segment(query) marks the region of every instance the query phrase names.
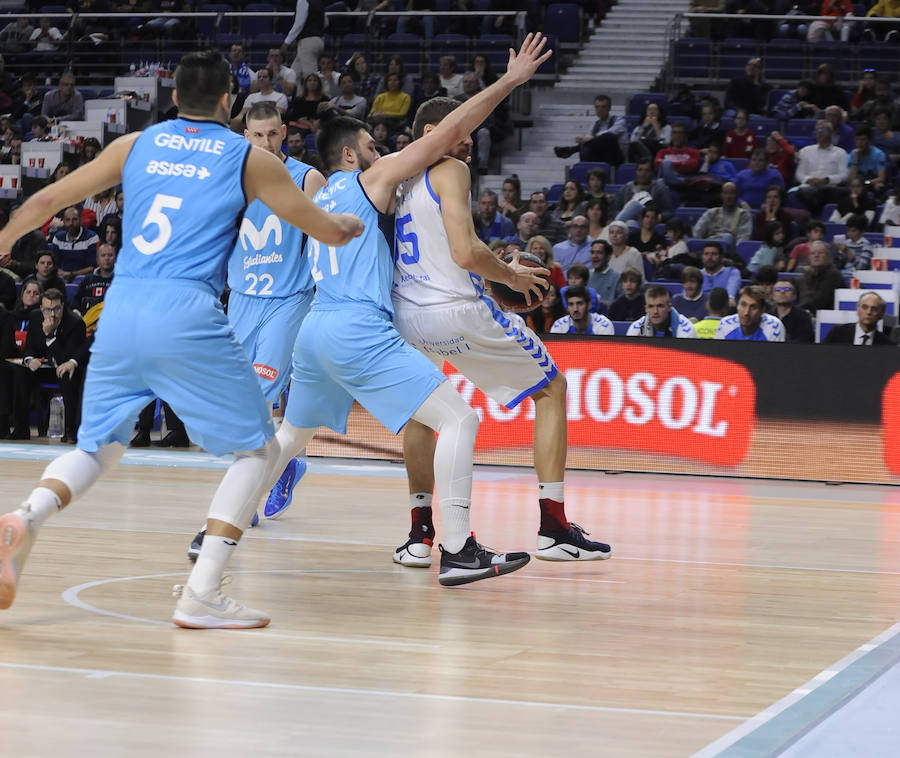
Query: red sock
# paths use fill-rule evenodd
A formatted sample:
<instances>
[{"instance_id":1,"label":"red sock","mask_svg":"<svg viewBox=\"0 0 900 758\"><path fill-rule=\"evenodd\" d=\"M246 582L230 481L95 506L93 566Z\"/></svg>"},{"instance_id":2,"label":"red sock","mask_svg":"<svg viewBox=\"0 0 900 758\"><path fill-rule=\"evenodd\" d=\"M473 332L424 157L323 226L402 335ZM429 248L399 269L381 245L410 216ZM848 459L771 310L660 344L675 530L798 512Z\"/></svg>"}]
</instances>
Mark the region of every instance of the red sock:
<instances>
[{"instance_id":1,"label":"red sock","mask_svg":"<svg viewBox=\"0 0 900 758\"><path fill-rule=\"evenodd\" d=\"M540 527L540 531L565 531L569 529L569 523L565 514L565 506L563 502L559 502L548 498L539 498L541 516Z\"/></svg>"},{"instance_id":2,"label":"red sock","mask_svg":"<svg viewBox=\"0 0 900 758\"><path fill-rule=\"evenodd\" d=\"M411 509L412 528L408 536L412 539L420 539L427 544L432 545L435 534L432 518L432 508L429 506L419 506Z\"/></svg>"}]
</instances>

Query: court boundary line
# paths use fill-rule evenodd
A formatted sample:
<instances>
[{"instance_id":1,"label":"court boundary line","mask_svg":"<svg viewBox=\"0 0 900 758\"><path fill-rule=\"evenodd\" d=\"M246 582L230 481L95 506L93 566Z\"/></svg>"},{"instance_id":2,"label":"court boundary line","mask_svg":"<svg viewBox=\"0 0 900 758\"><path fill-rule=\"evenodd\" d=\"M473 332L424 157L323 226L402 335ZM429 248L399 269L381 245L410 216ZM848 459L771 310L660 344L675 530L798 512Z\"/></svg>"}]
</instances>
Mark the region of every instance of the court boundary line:
<instances>
[{"instance_id":1,"label":"court boundary line","mask_svg":"<svg viewBox=\"0 0 900 758\"><path fill-rule=\"evenodd\" d=\"M324 694L346 695L366 697L382 697L477 704L482 705L506 705L545 709L559 709L598 713L613 713L729 721L744 720L745 716L645 709L636 709L606 706L597 706L567 703L559 703L428 693L323 686L235 679L224 679L208 677L196 677L136 672L113 669L99 669L16 663L0 661L0 668L75 674L81 674L87 678L100 679L118 676L150 680L172 681L283 690ZM267 632L258 630L252 633L262 638ZM173 626L173 632L180 633Z\"/></svg>"},{"instance_id":2,"label":"court boundary line","mask_svg":"<svg viewBox=\"0 0 900 758\"><path fill-rule=\"evenodd\" d=\"M779 755L855 698L900 661L900 623L896 623L847 655L742 724L693 754L692 758L754 758Z\"/></svg>"}]
</instances>

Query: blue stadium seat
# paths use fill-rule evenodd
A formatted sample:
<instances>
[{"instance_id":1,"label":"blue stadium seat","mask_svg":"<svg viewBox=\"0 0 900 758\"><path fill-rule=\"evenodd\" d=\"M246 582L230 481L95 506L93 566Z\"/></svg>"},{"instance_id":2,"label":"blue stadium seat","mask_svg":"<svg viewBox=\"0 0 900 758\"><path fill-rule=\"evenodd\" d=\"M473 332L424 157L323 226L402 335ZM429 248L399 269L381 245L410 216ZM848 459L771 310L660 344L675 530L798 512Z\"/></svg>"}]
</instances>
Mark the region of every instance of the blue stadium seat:
<instances>
[{"instance_id":1,"label":"blue stadium seat","mask_svg":"<svg viewBox=\"0 0 900 758\"><path fill-rule=\"evenodd\" d=\"M317 153L315 134L308 134L304 139L304 145L306 149L314 153Z\"/></svg>"},{"instance_id":2,"label":"blue stadium seat","mask_svg":"<svg viewBox=\"0 0 900 758\"><path fill-rule=\"evenodd\" d=\"M612 323L614 327L614 332L616 336L625 336L632 322L628 321L613 321Z\"/></svg>"},{"instance_id":3,"label":"blue stadium seat","mask_svg":"<svg viewBox=\"0 0 900 758\"><path fill-rule=\"evenodd\" d=\"M721 43L718 79L730 79L744 74L747 60L758 55L758 44L755 39L739 38L727 38Z\"/></svg>"},{"instance_id":4,"label":"blue stadium seat","mask_svg":"<svg viewBox=\"0 0 900 758\"><path fill-rule=\"evenodd\" d=\"M883 232L874 232L868 231L863 234L864 238L875 245L880 246L884 244L884 236Z\"/></svg>"},{"instance_id":5,"label":"blue stadium seat","mask_svg":"<svg viewBox=\"0 0 900 758\"><path fill-rule=\"evenodd\" d=\"M709 75L710 53L710 41L703 38L686 37L676 41L674 54L675 78L708 79Z\"/></svg>"},{"instance_id":6,"label":"blue stadium seat","mask_svg":"<svg viewBox=\"0 0 900 758\"><path fill-rule=\"evenodd\" d=\"M767 44L765 60L765 74L768 79L780 79L795 82L802 78L804 63L804 46L794 39L775 39Z\"/></svg>"},{"instance_id":7,"label":"blue stadium seat","mask_svg":"<svg viewBox=\"0 0 900 758\"><path fill-rule=\"evenodd\" d=\"M606 194L614 197L616 195L623 185L619 184L607 184L605 187Z\"/></svg>"},{"instance_id":8,"label":"blue stadium seat","mask_svg":"<svg viewBox=\"0 0 900 758\"><path fill-rule=\"evenodd\" d=\"M634 180L636 173L636 164L632 163L624 163L616 168L615 175L615 180L618 185L623 185ZM606 191L609 191L608 186Z\"/></svg>"},{"instance_id":9,"label":"blue stadium seat","mask_svg":"<svg viewBox=\"0 0 900 758\"><path fill-rule=\"evenodd\" d=\"M395 33L388 36L386 42L386 49L400 57L409 73L418 73L421 69L421 58L423 43L423 38L416 34L402 33Z\"/></svg>"},{"instance_id":10,"label":"blue stadium seat","mask_svg":"<svg viewBox=\"0 0 900 758\"><path fill-rule=\"evenodd\" d=\"M555 81L557 75L559 55L555 54L538 67L535 75L535 79L540 80L546 80L551 79ZM547 35L547 41L546 48L555 50L556 38L552 35Z\"/></svg>"},{"instance_id":11,"label":"blue stadium seat","mask_svg":"<svg viewBox=\"0 0 900 758\"><path fill-rule=\"evenodd\" d=\"M825 239L830 242L835 235L844 235L846 232L846 227L844 223L829 222L825 221Z\"/></svg>"},{"instance_id":12,"label":"blue stadium seat","mask_svg":"<svg viewBox=\"0 0 900 758\"><path fill-rule=\"evenodd\" d=\"M548 190L547 197L547 202L554 203L558 202L561 196L564 184L560 183L555 183L550 186Z\"/></svg>"},{"instance_id":13,"label":"blue stadium seat","mask_svg":"<svg viewBox=\"0 0 900 758\"><path fill-rule=\"evenodd\" d=\"M787 140L792 142L794 137L804 138L814 140L814 132L817 119L810 119L806 118L802 119L795 118L787 121L784 135Z\"/></svg>"},{"instance_id":14,"label":"blue stadium seat","mask_svg":"<svg viewBox=\"0 0 900 758\"><path fill-rule=\"evenodd\" d=\"M674 216L686 222L692 228L702 215L706 212L707 208L703 207L699 207L683 206L674 211Z\"/></svg>"},{"instance_id":15,"label":"blue stadium seat","mask_svg":"<svg viewBox=\"0 0 900 758\"><path fill-rule=\"evenodd\" d=\"M762 243L759 241L750 240L746 241L738 242L736 246L736 253L748 264L752 257L759 249Z\"/></svg>"},{"instance_id":16,"label":"blue stadium seat","mask_svg":"<svg viewBox=\"0 0 900 758\"><path fill-rule=\"evenodd\" d=\"M228 18L223 18L218 28L216 24L217 17L198 17L196 21L198 33L202 36L207 37L212 37L219 32L226 33L230 32L230 22ZM229 4L213 3L203 5L197 12L210 13L224 13L229 12L233 9Z\"/></svg>"},{"instance_id":17,"label":"blue stadium seat","mask_svg":"<svg viewBox=\"0 0 900 758\"><path fill-rule=\"evenodd\" d=\"M473 55L478 54L483 54L498 74L504 72L508 61L508 49L515 46L513 38L507 35L482 35L481 38L475 41L473 51Z\"/></svg>"},{"instance_id":18,"label":"blue stadium seat","mask_svg":"<svg viewBox=\"0 0 900 758\"><path fill-rule=\"evenodd\" d=\"M605 173L608 180L611 175L610 164L603 162L577 162L570 167L568 178L577 182L586 187L587 185L587 174L594 169L601 168Z\"/></svg>"},{"instance_id":19,"label":"blue stadium seat","mask_svg":"<svg viewBox=\"0 0 900 758\"><path fill-rule=\"evenodd\" d=\"M869 42L859 47L859 58L860 68L875 68L879 75L886 75L895 80L898 74L898 64L900 64L900 56L896 45L890 43L876 42Z\"/></svg>"},{"instance_id":20,"label":"blue stadium seat","mask_svg":"<svg viewBox=\"0 0 900 758\"><path fill-rule=\"evenodd\" d=\"M830 218L833 212L836 210L837 206L835 203L827 203L823 208L821 214L821 219L827 222Z\"/></svg>"},{"instance_id":21,"label":"blue stadium seat","mask_svg":"<svg viewBox=\"0 0 900 758\"><path fill-rule=\"evenodd\" d=\"M836 81L842 80L848 72L851 50L849 43L833 40L814 43L810 45L810 65L813 72L821 63L829 63L834 71Z\"/></svg>"},{"instance_id":22,"label":"blue stadium seat","mask_svg":"<svg viewBox=\"0 0 900 758\"><path fill-rule=\"evenodd\" d=\"M667 110L668 101L666 95L662 93L636 93L630 97L627 111L628 115L639 116L648 102L656 102L662 109Z\"/></svg>"},{"instance_id":23,"label":"blue stadium seat","mask_svg":"<svg viewBox=\"0 0 900 758\"><path fill-rule=\"evenodd\" d=\"M243 12L262 12L270 14L266 16L246 17L241 17L239 29L241 34L248 39L254 39L259 36L274 33L273 18L273 14L275 9L273 5L268 3L250 3L243 7Z\"/></svg>"},{"instance_id":24,"label":"blue stadium seat","mask_svg":"<svg viewBox=\"0 0 900 758\"><path fill-rule=\"evenodd\" d=\"M692 237L685 240L687 245L690 252L700 253L707 242L713 241L703 238L694 238Z\"/></svg>"},{"instance_id":25,"label":"blue stadium seat","mask_svg":"<svg viewBox=\"0 0 900 758\"><path fill-rule=\"evenodd\" d=\"M675 115L671 114L667 116L668 123L672 125L679 124L683 125L688 132L689 133L694 129L694 120L692 117L685 115Z\"/></svg>"},{"instance_id":26,"label":"blue stadium seat","mask_svg":"<svg viewBox=\"0 0 900 758\"><path fill-rule=\"evenodd\" d=\"M581 40L582 21L581 16L581 7L573 3L563 3L561 4L550 4L545 8L542 30L545 34L555 36L559 43L566 45L573 44L578 45Z\"/></svg>"},{"instance_id":27,"label":"blue stadium seat","mask_svg":"<svg viewBox=\"0 0 900 758\"><path fill-rule=\"evenodd\" d=\"M749 158L729 158L728 161L732 164L736 171L740 171L748 168L749 164Z\"/></svg>"},{"instance_id":28,"label":"blue stadium seat","mask_svg":"<svg viewBox=\"0 0 900 758\"><path fill-rule=\"evenodd\" d=\"M767 112L772 113L774 108L785 94L792 90L785 88L774 88L769 93L767 100Z\"/></svg>"},{"instance_id":29,"label":"blue stadium seat","mask_svg":"<svg viewBox=\"0 0 900 758\"><path fill-rule=\"evenodd\" d=\"M758 116L759 115L751 115L749 121L749 127L756 133L758 142L761 146L765 146L765 140L768 134L779 129L780 125L778 119Z\"/></svg>"}]
</instances>

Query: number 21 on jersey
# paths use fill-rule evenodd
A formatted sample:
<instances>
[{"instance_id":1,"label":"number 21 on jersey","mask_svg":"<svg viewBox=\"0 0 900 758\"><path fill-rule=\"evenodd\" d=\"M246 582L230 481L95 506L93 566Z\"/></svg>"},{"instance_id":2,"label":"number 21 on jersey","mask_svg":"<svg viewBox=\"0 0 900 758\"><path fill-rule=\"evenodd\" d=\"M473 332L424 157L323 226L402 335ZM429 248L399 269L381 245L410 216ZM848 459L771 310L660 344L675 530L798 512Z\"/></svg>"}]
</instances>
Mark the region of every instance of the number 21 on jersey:
<instances>
[{"instance_id":1,"label":"number 21 on jersey","mask_svg":"<svg viewBox=\"0 0 900 758\"><path fill-rule=\"evenodd\" d=\"M321 249L321 242L311 237L308 240L311 259L311 272L314 282L318 282L322 280L324 275L319 266L319 260ZM333 276L339 274L336 246L327 246L330 266L330 274Z\"/></svg>"}]
</instances>

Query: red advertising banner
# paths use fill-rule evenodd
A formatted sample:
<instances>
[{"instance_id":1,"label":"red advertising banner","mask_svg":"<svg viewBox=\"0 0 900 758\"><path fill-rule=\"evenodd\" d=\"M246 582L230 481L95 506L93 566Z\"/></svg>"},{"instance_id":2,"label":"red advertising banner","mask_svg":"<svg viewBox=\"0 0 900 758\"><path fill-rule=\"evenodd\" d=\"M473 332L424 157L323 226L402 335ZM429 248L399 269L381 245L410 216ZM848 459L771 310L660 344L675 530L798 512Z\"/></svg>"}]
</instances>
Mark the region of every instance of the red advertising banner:
<instances>
[{"instance_id":1,"label":"red advertising banner","mask_svg":"<svg viewBox=\"0 0 900 758\"><path fill-rule=\"evenodd\" d=\"M900 373L893 376L885 386L882 404L883 411L882 422L882 430L884 457L885 464L892 473L900 475Z\"/></svg>"},{"instance_id":2,"label":"red advertising banner","mask_svg":"<svg viewBox=\"0 0 900 758\"><path fill-rule=\"evenodd\" d=\"M756 422L756 388L749 371L743 365L723 359L654 347L607 342L598 349L585 349L584 342L554 342L551 353L568 383L567 413L569 446L649 452L721 466L736 466L746 459ZM528 447L532 442L534 422L534 406L530 398L514 409L506 409L490 399L447 363L443 369L459 392L482 419L475 450Z\"/></svg>"}]
</instances>

